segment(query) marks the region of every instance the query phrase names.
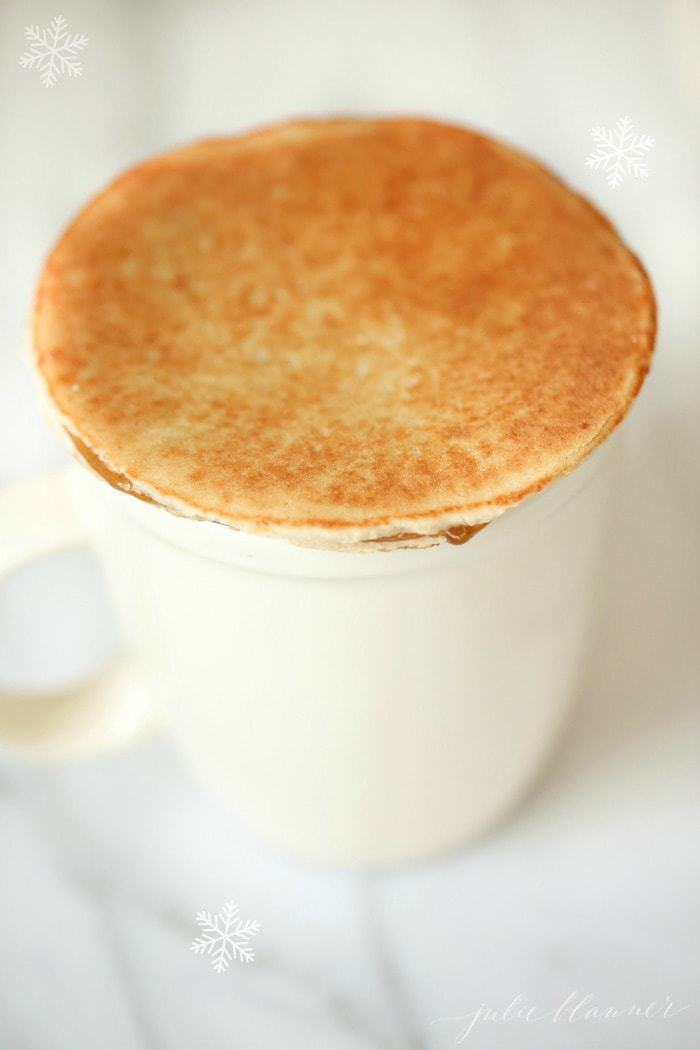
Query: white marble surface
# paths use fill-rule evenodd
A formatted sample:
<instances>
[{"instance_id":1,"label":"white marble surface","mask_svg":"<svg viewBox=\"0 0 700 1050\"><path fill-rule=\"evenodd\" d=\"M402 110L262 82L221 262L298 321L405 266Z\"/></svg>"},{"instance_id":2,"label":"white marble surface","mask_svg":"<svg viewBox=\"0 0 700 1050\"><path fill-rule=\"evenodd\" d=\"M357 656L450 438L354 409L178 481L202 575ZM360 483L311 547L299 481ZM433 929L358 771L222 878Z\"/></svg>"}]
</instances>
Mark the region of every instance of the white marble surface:
<instances>
[{"instance_id":1,"label":"white marble surface","mask_svg":"<svg viewBox=\"0 0 700 1050\"><path fill-rule=\"evenodd\" d=\"M5 751L0 758L0 1047L4 1050L51 1050L347 1048L499 1047L693 1048L698 1045L700 935L698 809L700 710L698 483L700 181L697 65L700 16L694 3L368 3L72 3L61 12L90 38L84 77L47 90L17 65L25 23L47 21L57 10L41 0L0 8L0 141L3 159L0 193L0 484L30 476L62 461L63 454L37 416L21 352L31 289L42 255L73 209L121 167L162 146L292 113L338 111L420 111L476 123L537 152L608 211L651 269L660 298L660 342L653 374L627 426L629 462L615 562L576 715L552 769L513 819L473 849L428 865L370 877L304 869L262 846L195 786L163 740L108 760L39 767ZM0 679L48 684L84 672L114 645L108 612L89 556L73 554L19 573L0 590ZM583 167L591 124L613 122L625 112L657 140L650 179L611 190ZM230 897L262 925L255 963L218 975L188 951L198 908L217 909ZM604 1008L671 1000L684 1011L666 1019L572 1020L479 1020L466 1036L469 1015L483 1004L502 1012L518 994L540 1014L554 1010L574 992Z\"/></svg>"}]
</instances>

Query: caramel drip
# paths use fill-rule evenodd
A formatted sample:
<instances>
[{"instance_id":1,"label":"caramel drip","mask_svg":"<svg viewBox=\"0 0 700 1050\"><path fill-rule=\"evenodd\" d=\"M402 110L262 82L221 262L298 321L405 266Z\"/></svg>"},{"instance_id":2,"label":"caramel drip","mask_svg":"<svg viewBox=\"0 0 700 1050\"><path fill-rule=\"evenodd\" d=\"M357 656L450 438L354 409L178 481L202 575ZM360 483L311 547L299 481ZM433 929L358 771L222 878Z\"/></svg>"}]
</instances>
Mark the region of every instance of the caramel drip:
<instances>
[{"instance_id":1,"label":"caramel drip","mask_svg":"<svg viewBox=\"0 0 700 1050\"><path fill-rule=\"evenodd\" d=\"M467 525L455 526L449 529L445 530L443 534L449 543L455 545L463 545L486 526L487 522L474 525Z\"/></svg>"}]
</instances>

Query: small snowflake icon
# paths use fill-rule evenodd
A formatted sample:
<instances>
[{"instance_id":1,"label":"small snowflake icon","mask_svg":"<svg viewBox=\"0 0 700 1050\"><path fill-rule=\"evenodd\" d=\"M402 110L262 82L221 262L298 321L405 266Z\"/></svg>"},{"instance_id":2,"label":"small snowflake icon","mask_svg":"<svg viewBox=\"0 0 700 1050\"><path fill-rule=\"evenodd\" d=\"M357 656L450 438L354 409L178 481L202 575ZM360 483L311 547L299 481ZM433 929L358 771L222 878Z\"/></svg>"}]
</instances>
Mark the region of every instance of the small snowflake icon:
<instances>
[{"instance_id":1,"label":"small snowflake icon","mask_svg":"<svg viewBox=\"0 0 700 1050\"><path fill-rule=\"evenodd\" d=\"M41 82L47 87L52 87L62 76L77 77L82 76L83 68L76 55L88 45L88 38L82 34L69 34L67 27L67 21L59 15L51 20L48 27L42 29L37 24L25 27L25 35L31 47L21 57L19 61L21 67L31 69L36 68L40 75Z\"/></svg>"},{"instance_id":2,"label":"small snowflake icon","mask_svg":"<svg viewBox=\"0 0 700 1050\"><path fill-rule=\"evenodd\" d=\"M604 172L608 185L614 189L621 185L625 178L631 174L634 178L647 178L651 171L641 157L654 147L655 141L651 136L634 134L633 130L634 126L630 118L625 116L619 119L613 130L609 130L602 126L591 127L590 134L597 148L586 157L586 166L594 171Z\"/></svg>"},{"instance_id":3,"label":"small snowflake icon","mask_svg":"<svg viewBox=\"0 0 700 1050\"><path fill-rule=\"evenodd\" d=\"M191 942L191 949L196 955L211 955L213 969L218 973L224 973L231 962L236 959L244 963L254 962L255 953L249 946L249 941L259 933L260 927L256 920L242 920L239 916L239 908L234 902L228 901L219 913L213 916L207 911L197 912L196 921L202 930L202 935Z\"/></svg>"}]
</instances>

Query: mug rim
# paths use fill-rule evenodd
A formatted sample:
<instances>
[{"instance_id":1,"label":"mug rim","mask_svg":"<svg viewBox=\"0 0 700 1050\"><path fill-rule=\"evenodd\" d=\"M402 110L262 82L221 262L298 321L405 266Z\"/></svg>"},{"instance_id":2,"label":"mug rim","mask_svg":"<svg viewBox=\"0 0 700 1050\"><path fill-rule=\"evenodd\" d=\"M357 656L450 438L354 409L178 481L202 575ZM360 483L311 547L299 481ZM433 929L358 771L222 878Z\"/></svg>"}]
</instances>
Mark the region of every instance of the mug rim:
<instances>
[{"instance_id":1,"label":"mug rim","mask_svg":"<svg viewBox=\"0 0 700 1050\"><path fill-rule=\"evenodd\" d=\"M328 549L299 545L284 537L257 534L234 529L222 523L175 515L165 507L135 499L133 495L115 488L80 461L74 461L69 472L69 482L79 500L89 485L93 495L98 490L114 510L157 539L190 554L250 571L278 576L300 576L310 578L352 578L407 574L423 569L452 568L465 565L465 553L470 560L490 556L505 543L512 544L582 494L618 442L619 428L568 474L558 476L541 490L528 496L518 504L505 510L463 545L443 541L428 547L387 549L366 548Z\"/></svg>"}]
</instances>

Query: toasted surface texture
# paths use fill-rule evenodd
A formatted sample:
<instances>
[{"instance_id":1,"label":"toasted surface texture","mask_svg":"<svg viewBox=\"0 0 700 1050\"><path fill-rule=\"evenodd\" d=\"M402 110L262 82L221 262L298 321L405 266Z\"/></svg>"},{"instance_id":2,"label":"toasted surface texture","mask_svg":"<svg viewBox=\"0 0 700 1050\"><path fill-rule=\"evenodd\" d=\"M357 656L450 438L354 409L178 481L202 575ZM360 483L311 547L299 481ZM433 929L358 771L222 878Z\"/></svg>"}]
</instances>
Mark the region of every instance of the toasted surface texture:
<instances>
[{"instance_id":1,"label":"toasted surface texture","mask_svg":"<svg viewBox=\"0 0 700 1050\"><path fill-rule=\"evenodd\" d=\"M596 210L532 160L483 136L426 120L303 120L235 138L206 141L157 157L124 174L84 208L54 248L41 277L34 313L34 358L57 417L66 430L104 464L109 477L177 512L310 542L355 543L404 531L425 535L462 523L483 523L577 464L624 417L648 369L655 329L653 294L643 269Z\"/></svg>"}]
</instances>

